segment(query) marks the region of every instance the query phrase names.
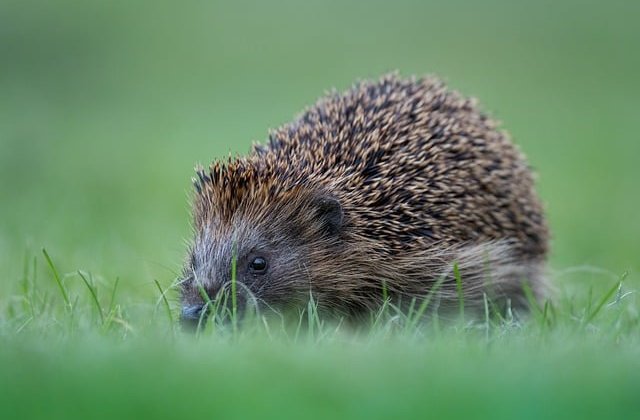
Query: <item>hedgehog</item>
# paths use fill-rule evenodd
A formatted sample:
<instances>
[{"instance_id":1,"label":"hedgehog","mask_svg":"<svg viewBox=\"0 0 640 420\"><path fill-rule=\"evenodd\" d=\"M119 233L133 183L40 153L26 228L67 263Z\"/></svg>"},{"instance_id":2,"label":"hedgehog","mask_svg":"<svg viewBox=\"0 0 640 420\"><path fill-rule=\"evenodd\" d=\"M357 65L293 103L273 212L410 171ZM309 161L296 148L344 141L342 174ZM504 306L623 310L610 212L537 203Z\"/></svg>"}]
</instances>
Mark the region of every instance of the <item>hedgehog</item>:
<instances>
[{"instance_id":1,"label":"hedgehog","mask_svg":"<svg viewBox=\"0 0 640 420\"><path fill-rule=\"evenodd\" d=\"M534 176L522 153L492 119L478 109L477 102L447 88L441 80L432 76L404 78L393 72L376 81L360 81L343 93L332 91L292 121L269 133L267 144L254 144L251 154L213 162L208 169L196 167L193 213L194 238L189 249L181 285L182 319L186 324L203 318L207 300L233 289L242 305L283 311L306 307L311 298L320 312L352 319L379 309L386 298L401 306L431 296L441 309L456 307L462 299L466 308L483 308L488 300L502 308L527 310L532 298L545 296L545 261L548 250L548 229L540 201L534 189Z\"/></svg>"}]
</instances>

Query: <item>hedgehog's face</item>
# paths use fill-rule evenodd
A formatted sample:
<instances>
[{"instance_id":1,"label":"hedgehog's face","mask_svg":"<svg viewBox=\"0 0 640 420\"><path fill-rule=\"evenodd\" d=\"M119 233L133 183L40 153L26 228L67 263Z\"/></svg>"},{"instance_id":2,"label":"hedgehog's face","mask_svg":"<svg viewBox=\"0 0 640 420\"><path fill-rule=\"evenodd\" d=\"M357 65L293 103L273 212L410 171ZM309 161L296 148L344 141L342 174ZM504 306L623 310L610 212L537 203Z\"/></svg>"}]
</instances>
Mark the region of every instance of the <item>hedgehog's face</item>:
<instances>
[{"instance_id":1,"label":"hedgehog's face","mask_svg":"<svg viewBox=\"0 0 640 420\"><path fill-rule=\"evenodd\" d=\"M184 272L182 283L183 324L198 325L214 307L218 311L232 308L231 295L235 289L237 306L241 310L247 307L282 309L302 305L308 301L312 282L313 261L324 254L331 254L331 246L338 244L343 218L342 208L337 200L324 196L311 195L309 199L286 203L269 203L267 211L239 210L226 223L215 215L201 219L205 222L196 227L196 234Z\"/></svg>"}]
</instances>

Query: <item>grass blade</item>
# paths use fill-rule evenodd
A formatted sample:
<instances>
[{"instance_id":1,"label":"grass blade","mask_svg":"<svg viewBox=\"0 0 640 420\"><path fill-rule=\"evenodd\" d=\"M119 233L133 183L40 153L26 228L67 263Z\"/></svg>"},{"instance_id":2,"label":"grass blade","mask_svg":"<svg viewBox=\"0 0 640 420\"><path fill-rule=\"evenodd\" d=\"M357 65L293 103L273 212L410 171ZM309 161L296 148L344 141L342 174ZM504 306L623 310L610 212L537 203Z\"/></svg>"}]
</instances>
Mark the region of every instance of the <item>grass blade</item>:
<instances>
[{"instance_id":1,"label":"grass blade","mask_svg":"<svg viewBox=\"0 0 640 420\"><path fill-rule=\"evenodd\" d=\"M409 330L414 330L416 327L419 321L423 316L430 304L433 297L437 292L446 279L445 275L439 277L432 287L427 295L423 300L417 310L414 317L410 321Z\"/></svg>"},{"instance_id":2,"label":"grass blade","mask_svg":"<svg viewBox=\"0 0 640 420\"><path fill-rule=\"evenodd\" d=\"M110 314L113 310L115 303L115 299L116 293L119 283L119 277L116 277L116 278L112 291L109 306L109 312Z\"/></svg>"},{"instance_id":3,"label":"grass blade","mask_svg":"<svg viewBox=\"0 0 640 420\"><path fill-rule=\"evenodd\" d=\"M604 306L613 296L621 286L623 282L619 281L610 289L607 292L601 299L598 303L594 310L589 314L585 322L586 325L593 320L601 310Z\"/></svg>"},{"instance_id":4,"label":"grass blade","mask_svg":"<svg viewBox=\"0 0 640 420\"><path fill-rule=\"evenodd\" d=\"M99 302L95 288L89 281L83 273L79 270L77 272L79 276L80 276L87 288L88 288L99 314L101 320L101 324L104 324L105 321L103 312Z\"/></svg>"},{"instance_id":5,"label":"grass blade","mask_svg":"<svg viewBox=\"0 0 640 420\"><path fill-rule=\"evenodd\" d=\"M489 304L487 294L483 292L484 313L485 319L485 339L488 344L490 337L490 324L491 320L490 319Z\"/></svg>"},{"instance_id":6,"label":"grass blade","mask_svg":"<svg viewBox=\"0 0 640 420\"><path fill-rule=\"evenodd\" d=\"M154 279L154 282L158 289L160 293L166 309L167 315L172 326L174 325L174 322L169 303L166 297L166 295L161 286L157 280L158 279Z\"/></svg>"},{"instance_id":7,"label":"grass blade","mask_svg":"<svg viewBox=\"0 0 640 420\"><path fill-rule=\"evenodd\" d=\"M43 247L42 251L46 260L48 265L52 272L55 280L60 290L62 296L67 308L70 310L72 309L72 305L70 301L69 296L63 284L58 272L49 255L47 251Z\"/></svg>"},{"instance_id":8,"label":"grass blade","mask_svg":"<svg viewBox=\"0 0 640 420\"><path fill-rule=\"evenodd\" d=\"M455 261L453 268L454 277L456 282L456 288L458 296L459 304L459 308L460 318L464 321L464 299L462 283L461 275L459 269L458 263Z\"/></svg>"},{"instance_id":9,"label":"grass blade","mask_svg":"<svg viewBox=\"0 0 640 420\"><path fill-rule=\"evenodd\" d=\"M234 335L237 333L237 253L236 246L234 245L232 254L231 269L231 289L232 297L231 295L232 305L232 323Z\"/></svg>"}]
</instances>

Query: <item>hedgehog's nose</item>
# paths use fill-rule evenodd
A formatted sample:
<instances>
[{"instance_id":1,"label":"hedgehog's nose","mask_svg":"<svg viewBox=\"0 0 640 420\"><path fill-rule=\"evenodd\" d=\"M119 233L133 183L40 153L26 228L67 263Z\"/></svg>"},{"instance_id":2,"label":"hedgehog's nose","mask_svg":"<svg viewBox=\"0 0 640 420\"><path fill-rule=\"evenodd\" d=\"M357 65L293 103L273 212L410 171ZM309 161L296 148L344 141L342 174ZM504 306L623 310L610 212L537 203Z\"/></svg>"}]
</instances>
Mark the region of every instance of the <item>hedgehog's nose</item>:
<instances>
[{"instance_id":1,"label":"hedgehog's nose","mask_svg":"<svg viewBox=\"0 0 640 420\"><path fill-rule=\"evenodd\" d=\"M183 307L181 314L181 324L184 329L193 331L197 329L200 324L203 325L207 320L206 313L202 314L205 310L206 305L191 305Z\"/></svg>"}]
</instances>

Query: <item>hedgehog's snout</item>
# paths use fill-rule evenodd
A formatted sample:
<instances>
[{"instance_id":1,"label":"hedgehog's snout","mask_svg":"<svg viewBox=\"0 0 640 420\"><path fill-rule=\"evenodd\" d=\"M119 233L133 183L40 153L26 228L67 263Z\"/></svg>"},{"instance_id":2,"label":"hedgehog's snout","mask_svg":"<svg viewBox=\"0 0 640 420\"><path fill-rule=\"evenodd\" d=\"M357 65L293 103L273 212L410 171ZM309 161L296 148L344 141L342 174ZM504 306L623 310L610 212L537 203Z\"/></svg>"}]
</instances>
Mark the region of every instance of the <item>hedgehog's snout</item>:
<instances>
[{"instance_id":1,"label":"hedgehog's snout","mask_svg":"<svg viewBox=\"0 0 640 420\"><path fill-rule=\"evenodd\" d=\"M187 330L196 330L199 325L203 326L207 319L207 304L203 305L187 305L182 308L180 320L182 327Z\"/></svg>"}]
</instances>

